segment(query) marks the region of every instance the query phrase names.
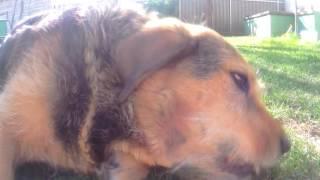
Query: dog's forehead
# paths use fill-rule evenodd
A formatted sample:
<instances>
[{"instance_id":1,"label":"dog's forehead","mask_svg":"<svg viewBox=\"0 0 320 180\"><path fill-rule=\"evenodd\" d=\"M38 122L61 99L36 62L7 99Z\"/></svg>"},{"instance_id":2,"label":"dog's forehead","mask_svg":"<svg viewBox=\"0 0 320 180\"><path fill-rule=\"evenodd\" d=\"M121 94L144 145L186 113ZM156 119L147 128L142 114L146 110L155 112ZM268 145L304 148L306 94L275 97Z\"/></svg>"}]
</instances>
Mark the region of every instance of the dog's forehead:
<instances>
[{"instance_id":1,"label":"dog's forehead","mask_svg":"<svg viewBox=\"0 0 320 180\"><path fill-rule=\"evenodd\" d=\"M230 45L221 35L209 28L203 26L195 25L191 25L187 26L191 35L194 39L198 41L199 45L199 50L201 50L200 52L206 53L208 55L212 55L219 56L217 55L223 56L236 58L240 58L240 56L233 46Z\"/></svg>"},{"instance_id":2,"label":"dog's forehead","mask_svg":"<svg viewBox=\"0 0 320 180\"><path fill-rule=\"evenodd\" d=\"M228 63L230 61L235 61L234 63L244 64L241 55L236 51L237 50L224 40L222 36L217 33L209 28L197 25L193 25L187 24L186 27L195 41L198 43L197 49L192 57L191 56L192 62L192 73L197 77L202 78L206 78L210 77L210 74L214 72L219 68L220 68L222 64Z\"/></svg>"}]
</instances>

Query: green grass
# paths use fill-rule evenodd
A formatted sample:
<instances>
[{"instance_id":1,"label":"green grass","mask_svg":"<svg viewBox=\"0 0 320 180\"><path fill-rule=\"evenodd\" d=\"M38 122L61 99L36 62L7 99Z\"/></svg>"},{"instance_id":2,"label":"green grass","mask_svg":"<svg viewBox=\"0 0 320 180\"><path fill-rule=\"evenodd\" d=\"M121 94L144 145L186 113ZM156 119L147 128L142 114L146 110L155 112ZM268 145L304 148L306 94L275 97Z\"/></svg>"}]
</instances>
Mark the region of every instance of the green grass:
<instances>
[{"instance_id":1,"label":"green grass","mask_svg":"<svg viewBox=\"0 0 320 180\"><path fill-rule=\"evenodd\" d=\"M255 67L266 86L266 93L265 100L270 110L276 118L280 118L284 120L290 120L290 119L301 122L309 122L311 121L319 123L320 119L320 46L317 44L300 43L300 41L294 38L284 38L286 37L262 40L253 44L247 43L240 44L240 42L247 42L251 40L246 38L240 41L239 38L235 38L235 43L239 50L254 67ZM232 44L233 40L231 37L230 41Z\"/></svg>"},{"instance_id":2,"label":"green grass","mask_svg":"<svg viewBox=\"0 0 320 180\"><path fill-rule=\"evenodd\" d=\"M320 179L320 110L320 44L303 42L292 36L262 40L247 37L227 38L230 43L236 46L241 53L256 69L259 77L265 85L265 91L264 98L270 112L284 123L292 142L292 149L272 171L269 179L273 179L282 180L287 179L308 180L316 180ZM319 140L317 145L316 142L310 138ZM304 128L299 128L302 124Z\"/></svg>"},{"instance_id":3,"label":"green grass","mask_svg":"<svg viewBox=\"0 0 320 180\"><path fill-rule=\"evenodd\" d=\"M320 44L304 43L293 37L286 37L267 39L263 40L249 37L232 37L226 39L238 48L242 55L254 66L265 85L265 93L264 98L269 110L275 117L283 122L291 140L292 144L291 151L284 156L279 164L267 174L266 179L283 180L320 180L320 142L316 147L314 139L320 140ZM52 180L73 180L77 179L84 180L92 180L96 178L78 176L68 173L55 173L47 169L41 170L37 169L37 172L43 171L41 178L31 178L34 179L47 179L49 173ZM23 180L23 177L30 173L28 169L20 168L19 173L19 180Z\"/></svg>"},{"instance_id":4,"label":"green grass","mask_svg":"<svg viewBox=\"0 0 320 180\"><path fill-rule=\"evenodd\" d=\"M314 146L295 134L292 130L289 134L291 138L292 142L292 147L289 153L285 155L280 163L276 167L272 169L271 174L272 179L279 180L287 180L291 179L298 180L320 180L320 153L316 150Z\"/></svg>"}]
</instances>

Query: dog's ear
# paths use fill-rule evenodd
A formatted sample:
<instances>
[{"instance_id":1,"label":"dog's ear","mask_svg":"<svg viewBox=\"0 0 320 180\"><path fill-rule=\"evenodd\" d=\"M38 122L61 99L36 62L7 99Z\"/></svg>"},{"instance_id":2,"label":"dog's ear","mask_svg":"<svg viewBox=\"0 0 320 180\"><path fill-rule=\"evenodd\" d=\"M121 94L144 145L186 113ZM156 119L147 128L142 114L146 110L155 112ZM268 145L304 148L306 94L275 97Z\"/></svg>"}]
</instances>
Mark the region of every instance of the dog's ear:
<instances>
[{"instance_id":1,"label":"dog's ear","mask_svg":"<svg viewBox=\"0 0 320 180\"><path fill-rule=\"evenodd\" d=\"M47 11L43 12L37 13L36 14L29 16L21 20L14 25L11 31L11 34L15 33L17 30L25 26L31 26L35 25L45 18L47 15L48 17L49 12Z\"/></svg>"},{"instance_id":2,"label":"dog's ear","mask_svg":"<svg viewBox=\"0 0 320 180\"><path fill-rule=\"evenodd\" d=\"M179 60L193 53L196 48L197 43L187 31L181 27L173 25L167 26L158 24L158 25L151 27L147 27L126 39L118 45L116 64L119 73L124 83L124 87L120 93L119 99L122 103L135 89L139 84L144 79L153 72L163 67L168 64Z\"/></svg>"}]
</instances>

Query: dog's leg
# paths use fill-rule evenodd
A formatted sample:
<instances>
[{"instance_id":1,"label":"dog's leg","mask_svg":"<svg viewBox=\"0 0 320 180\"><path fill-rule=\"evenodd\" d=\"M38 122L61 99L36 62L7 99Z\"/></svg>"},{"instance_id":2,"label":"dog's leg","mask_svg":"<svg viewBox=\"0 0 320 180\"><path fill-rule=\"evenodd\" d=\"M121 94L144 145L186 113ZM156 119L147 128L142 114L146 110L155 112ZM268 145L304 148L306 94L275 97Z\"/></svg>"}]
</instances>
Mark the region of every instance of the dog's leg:
<instances>
[{"instance_id":1,"label":"dog's leg","mask_svg":"<svg viewBox=\"0 0 320 180\"><path fill-rule=\"evenodd\" d=\"M110 161L101 171L101 172L100 176L101 180L144 180L148 174L148 167L141 163L135 160L132 156L122 153L117 153L116 158L116 159L110 166Z\"/></svg>"},{"instance_id":2,"label":"dog's leg","mask_svg":"<svg viewBox=\"0 0 320 180\"><path fill-rule=\"evenodd\" d=\"M15 153L14 141L10 138L9 134L5 131L4 127L1 127L1 121L0 123L0 179L3 180L13 180L14 178L14 151Z\"/></svg>"}]
</instances>

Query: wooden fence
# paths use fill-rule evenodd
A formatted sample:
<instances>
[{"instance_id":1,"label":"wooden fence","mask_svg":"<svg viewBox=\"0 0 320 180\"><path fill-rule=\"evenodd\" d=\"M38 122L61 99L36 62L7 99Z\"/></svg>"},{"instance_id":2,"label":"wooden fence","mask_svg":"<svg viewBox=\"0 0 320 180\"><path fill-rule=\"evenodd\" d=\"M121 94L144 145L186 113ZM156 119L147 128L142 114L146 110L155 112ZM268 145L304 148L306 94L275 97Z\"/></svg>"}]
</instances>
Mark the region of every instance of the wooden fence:
<instances>
[{"instance_id":1,"label":"wooden fence","mask_svg":"<svg viewBox=\"0 0 320 180\"><path fill-rule=\"evenodd\" d=\"M265 11L284 11L285 7L285 3L284 0L179 0L179 14L179 18L187 22L198 23L204 24L214 29L218 32L224 35L244 35L244 20L246 16L248 16Z\"/></svg>"}]
</instances>

